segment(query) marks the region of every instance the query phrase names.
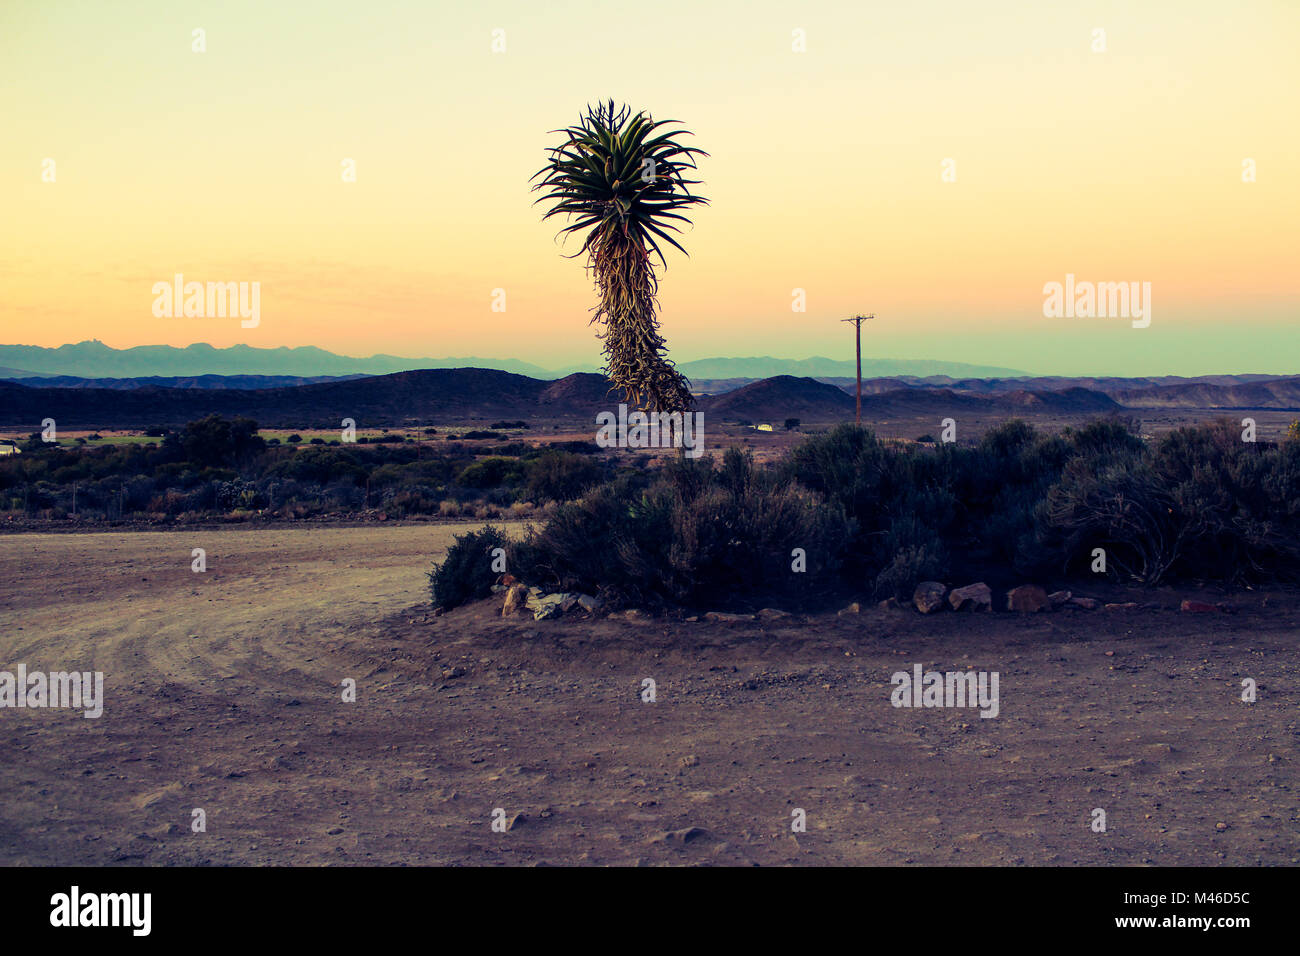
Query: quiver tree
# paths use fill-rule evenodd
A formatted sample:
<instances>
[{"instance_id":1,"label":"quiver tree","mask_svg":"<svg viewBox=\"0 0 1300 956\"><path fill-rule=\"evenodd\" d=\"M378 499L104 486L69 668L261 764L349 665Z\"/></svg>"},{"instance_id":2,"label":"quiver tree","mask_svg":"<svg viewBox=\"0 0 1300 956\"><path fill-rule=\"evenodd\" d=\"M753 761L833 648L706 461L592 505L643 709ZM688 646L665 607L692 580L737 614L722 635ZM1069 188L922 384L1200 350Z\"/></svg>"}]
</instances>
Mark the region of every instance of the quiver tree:
<instances>
[{"instance_id":1,"label":"quiver tree","mask_svg":"<svg viewBox=\"0 0 1300 956\"><path fill-rule=\"evenodd\" d=\"M561 215L574 219L558 235L585 231L583 246L571 258L586 255L599 300L592 321L600 323L608 380L640 409L681 412L691 407L690 383L665 355L667 347L658 327L657 284L652 254L667 266L660 241L686 252L670 233L681 233L679 223L691 223L679 210L708 201L689 190L700 181L684 178L696 168L694 157L708 154L678 141L690 131L664 128L677 120L654 121L649 114L615 106L612 100L588 109L575 126L553 131L565 139L550 149L547 164L534 175L534 190L546 190L536 202L552 203L543 219Z\"/></svg>"}]
</instances>

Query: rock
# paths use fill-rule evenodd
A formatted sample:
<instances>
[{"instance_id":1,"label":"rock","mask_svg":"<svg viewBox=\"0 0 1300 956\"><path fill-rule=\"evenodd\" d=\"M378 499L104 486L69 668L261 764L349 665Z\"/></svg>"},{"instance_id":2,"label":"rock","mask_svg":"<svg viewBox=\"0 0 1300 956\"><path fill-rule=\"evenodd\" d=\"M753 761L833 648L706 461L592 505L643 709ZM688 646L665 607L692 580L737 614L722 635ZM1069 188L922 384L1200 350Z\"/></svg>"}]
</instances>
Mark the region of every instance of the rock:
<instances>
[{"instance_id":1,"label":"rock","mask_svg":"<svg viewBox=\"0 0 1300 956\"><path fill-rule=\"evenodd\" d=\"M1048 597L1053 607L1059 607L1064 605L1070 601L1072 597L1072 592L1065 590L1049 593Z\"/></svg>"},{"instance_id":2,"label":"rock","mask_svg":"<svg viewBox=\"0 0 1300 956\"><path fill-rule=\"evenodd\" d=\"M608 615L609 619L632 621L645 621L648 617L644 611L634 608L619 612L615 612Z\"/></svg>"},{"instance_id":3,"label":"rock","mask_svg":"<svg viewBox=\"0 0 1300 956\"><path fill-rule=\"evenodd\" d=\"M703 620L711 622L734 622L751 621L755 620L755 615L711 611L703 615Z\"/></svg>"},{"instance_id":4,"label":"rock","mask_svg":"<svg viewBox=\"0 0 1300 956\"><path fill-rule=\"evenodd\" d=\"M925 581L918 584L913 594L913 603L920 612L928 614L942 609L948 589L943 583L931 581Z\"/></svg>"},{"instance_id":5,"label":"rock","mask_svg":"<svg viewBox=\"0 0 1300 956\"><path fill-rule=\"evenodd\" d=\"M442 671L442 677L445 679L454 679L464 676L467 672L465 668L460 666L455 666L453 667Z\"/></svg>"},{"instance_id":6,"label":"rock","mask_svg":"<svg viewBox=\"0 0 1300 956\"><path fill-rule=\"evenodd\" d=\"M532 607L534 620L538 621L561 617L563 613L562 604L562 598L558 595L550 595Z\"/></svg>"},{"instance_id":7,"label":"rock","mask_svg":"<svg viewBox=\"0 0 1300 956\"><path fill-rule=\"evenodd\" d=\"M567 595L563 593L551 594L546 594L538 588L528 588L526 608L532 611L535 620L544 620L561 616L563 612L563 606Z\"/></svg>"},{"instance_id":8,"label":"rock","mask_svg":"<svg viewBox=\"0 0 1300 956\"><path fill-rule=\"evenodd\" d=\"M1180 611L1194 613L1218 613L1221 609L1216 605L1204 602L1189 600L1183 600L1180 605Z\"/></svg>"},{"instance_id":9,"label":"rock","mask_svg":"<svg viewBox=\"0 0 1300 956\"><path fill-rule=\"evenodd\" d=\"M527 822L528 818L524 813L520 812L514 815L508 822L506 827L507 831L513 830L517 827Z\"/></svg>"},{"instance_id":10,"label":"rock","mask_svg":"<svg viewBox=\"0 0 1300 956\"><path fill-rule=\"evenodd\" d=\"M763 608L758 613L758 618L764 620L779 620L792 617L790 613L779 609L771 608Z\"/></svg>"},{"instance_id":11,"label":"rock","mask_svg":"<svg viewBox=\"0 0 1300 956\"><path fill-rule=\"evenodd\" d=\"M843 616L851 614L858 614L861 612L860 603L855 602L837 612L837 616Z\"/></svg>"},{"instance_id":12,"label":"rock","mask_svg":"<svg viewBox=\"0 0 1300 956\"><path fill-rule=\"evenodd\" d=\"M1121 603L1108 603L1104 605L1104 610L1132 610L1137 609L1141 606L1136 602L1125 602Z\"/></svg>"},{"instance_id":13,"label":"rock","mask_svg":"<svg viewBox=\"0 0 1300 956\"><path fill-rule=\"evenodd\" d=\"M526 609L528 598L528 590L525 586L516 584L507 591L502 613L503 618L519 614Z\"/></svg>"},{"instance_id":14,"label":"rock","mask_svg":"<svg viewBox=\"0 0 1300 956\"><path fill-rule=\"evenodd\" d=\"M589 595L581 593L577 595L577 606L588 613L598 613L604 603L602 599Z\"/></svg>"},{"instance_id":15,"label":"rock","mask_svg":"<svg viewBox=\"0 0 1300 956\"><path fill-rule=\"evenodd\" d=\"M1009 611L1024 613L1034 613L1048 610L1052 606L1048 596L1044 589L1035 585L1023 585L1009 591L1007 597L1007 607Z\"/></svg>"},{"instance_id":16,"label":"rock","mask_svg":"<svg viewBox=\"0 0 1300 956\"><path fill-rule=\"evenodd\" d=\"M663 834L654 842L661 842L687 844L714 839L713 834L706 829L700 827L692 826Z\"/></svg>"},{"instance_id":17,"label":"rock","mask_svg":"<svg viewBox=\"0 0 1300 956\"><path fill-rule=\"evenodd\" d=\"M954 610L992 611L992 591L984 582L980 582L953 590L948 596L948 601Z\"/></svg>"},{"instance_id":18,"label":"rock","mask_svg":"<svg viewBox=\"0 0 1300 956\"><path fill-rule=\"evenodd\" d=\"M1071 597L1068 603L1073 606L1088 610L1095 610L1100 606L1100 602L1095 599L1086 597Z\"/></svg>"},{"instance_id":19,"label":"rock","mask_svg":"<svg viewBox=\"0 0 1300 956\"><path fill-rule=\"evenodd\" d=\"M680 763L681 767L693 767L698 766L700 762L698 756L693 754L689 754L681 758Z\"/></svg>"}]
</instances>

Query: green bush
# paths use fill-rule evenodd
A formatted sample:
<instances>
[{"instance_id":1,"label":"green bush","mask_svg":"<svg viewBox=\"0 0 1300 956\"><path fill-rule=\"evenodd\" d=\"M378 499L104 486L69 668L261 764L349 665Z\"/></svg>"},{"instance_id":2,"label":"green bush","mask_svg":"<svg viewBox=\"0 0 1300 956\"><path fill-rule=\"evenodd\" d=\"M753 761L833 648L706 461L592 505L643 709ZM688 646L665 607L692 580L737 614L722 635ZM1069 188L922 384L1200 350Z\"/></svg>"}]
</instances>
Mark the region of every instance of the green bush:
<instances>
[{"instance_id":1,"label":"green bush","mask_svg":"<svg viewBox=\"0 0 1300 956\"><path fill-rule=\"evenodd\" d=\"M1152 447L1120 443L1089 450L1072 459L1046 498L1040 540L1066 570L1081 571L1088 566L1093 548L1104 548L1108 573L1118 578L1152 585L1179 579L1203 579L1236 582L1270 579L1294 579L1300 571L1300 447L1288 441L1279 447L1241 441L1239 426L1226 422L1178 429Z\"/></svg>"},{"instance_id":2,"label":"green bush","mask_svg":"<svg viewBox=\"0 0 1300 956\"><path fill-rule=\"evenodd\" d=\"M467 488L482 489L518 485L523 479L524 472L521 463L513 458L491 457L474 463L465 468L457 478L458 483Z\"/></svg>"},{"instance_id":3,"label":"green bush","mask_svg":"<svg viewBox=\"0 0 1300 956\"><path fill-rule=\"evenodd\" d=\"M443 562L436 564L428 574L431 600L436 607L451 609L469 601L487 597L498 575L493 569L494 549L507 549L509 543L503 532L491 525L485 525L482 529L462 535L457 535Z\"/></svg>"},{"instance_id":4,"label":"green bush","mask_svg":"<svg viewBox=\"0 0 1300 956\"><path fill-rule=\"evenodd\" d=\"M578 497L589 488L599 482L603 475L603 470L599 463L587 456L548 448L528 463L526 488L529 499L536 501L568 501Z\"/></svg>"},{"instance_id":5,"label":"green bush","mask_svg":"<svg viewBox=\"0 0 1300 956\"><path fill-rule=\"evenodd\" d=\"M717 469L711 459L672 459L648 486L631 475L598 488L578 502L561 506L542 530L532 530L515 551L514 567L525 580L547 588L598 593L612 604L648 606L681 605L704 609L807 605L837 589L840 555L853 529L837 506L827 506L821 497L754 467L751 456L732 448ZM795 571L795 549L802 549L805 571Z\"/></svg>"}]
</instances>

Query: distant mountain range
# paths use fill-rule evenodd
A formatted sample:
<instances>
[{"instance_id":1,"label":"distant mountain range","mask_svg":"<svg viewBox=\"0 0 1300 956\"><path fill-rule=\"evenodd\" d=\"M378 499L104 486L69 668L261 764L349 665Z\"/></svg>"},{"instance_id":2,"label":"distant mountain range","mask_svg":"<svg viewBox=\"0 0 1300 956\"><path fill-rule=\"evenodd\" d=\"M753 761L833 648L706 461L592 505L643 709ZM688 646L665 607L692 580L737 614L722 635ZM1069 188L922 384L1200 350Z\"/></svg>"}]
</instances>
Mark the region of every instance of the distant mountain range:
<instances>
[{"instance_id":1,"label":"distant mountain range","mask_svg":"<svg viewBox=\"0 0 1300 956\"><path fill-rule=\"evenodd\" d=\"M152 378L160 380L209 376L286 377L310 381L356 375L379 375L402 371L444 368L477 368L507 371L542 379L557 379L576 372L597 372L595 365L578 365L549 370L522 360L474 357L408 358L381 354L363 358L344 356L311 346L263 348L242 345L220 348L201 343L182 348L158 345L114 349L95 339L53 348L19 345L0 345L0 378L17 379L55 376L67 378L96 379ZM780 375L826 377L855 375L855 362L818 357L796 360L754 356L750 358L712 358L678 363L678 368L691 379L757 379ZM961 378L1015 377L1026 374L1015 370L930 360L863 359L864 376L949 376ZM276 383L215 385L210 382L197 387L262 387Z\"/></svg>"},{"instance_id":2,"label":"distant mountain range","mask_svg":"<svg viewBox=\"0 0 1300 956\"><path fill-rule=\"evenodd\" d=\"M711 358L677 363L677 368L692 380L743 379L753 380L785 375L789 376L818 378L844 376L856 377L856 360L836 360L822 357L794 360L769 357L746 358ZM862 373L864 377L898 376L903 377L919 377L943 375L970 378L1008 377L1027 376L1025 372L1010 369L931 360L883 359L863 358Z\"/></svg>"},{"instance_id":3,"label":"distant mountain range","mask_svg":"<svg viewBox=\"0 0 1300 956\"><path fill-rule=\"evenodd\" d=\"M313 346L266 348L238 345L220 349L202 342L182 348L155 344L116 350L95 339L53 348L19 345L0 345L0 366L8 370L7 378L21 377L21 370L32 377L52 375L89 378L178 377L213 375L267 375L305 378L384 374L423 368L491 368L544 378L552 377L547 369L521 360L468 357L414 359L380 354L364 358L342 356Z\"/></svg>"},{"instance_id":4,"label":"distant mountain range","mask_svg":"<svg viewBox=\"0 0 1300 956\"><path fill-rule=\"evenodd\" d=\"M0 369L0 381L6 380L19 384L44 388L86 388L124 390L149 387L188 389L220 389L245 390L287 387L333 381L342 381L370 377L363 375L324 376L244 375L153 376L118 378L93 378L58 375L46 375L35 377L7 375Z\"/></svg>"},{"instance_id":5,"label":"distant mountain range","mask_svg":"<svg viewBox=\"0 0 1300 956\"><path fill-rule=\"evenodd\" d=\"M48 416L65 428L138 428L148 425L179 425L211 413L246 416L270 427L338 427L343 418L353 418L360 427L486 423L498 418L592 423L597 411L612 409L621 401L601 374L576 373L557 380L539 379L498 370L459 368L423 370L266 388L161 387L152 385L124 388L42 386L0 381L0 428L31 432ZM881 380L863 393L863 416L867 421L960 414L1007 418L1040 415L1089 417L1128 410L1168 408L1224 409L1245 408L1300 410L1300 376L1237 384L1196 383L1114 388L1112 394L1088 387L983 389ZM847 388L808 377L774 376L698 399L698 408L714 421L783 422L787 417L822 423L852 420L856 401Z\"/></svg>"}]
</instances>

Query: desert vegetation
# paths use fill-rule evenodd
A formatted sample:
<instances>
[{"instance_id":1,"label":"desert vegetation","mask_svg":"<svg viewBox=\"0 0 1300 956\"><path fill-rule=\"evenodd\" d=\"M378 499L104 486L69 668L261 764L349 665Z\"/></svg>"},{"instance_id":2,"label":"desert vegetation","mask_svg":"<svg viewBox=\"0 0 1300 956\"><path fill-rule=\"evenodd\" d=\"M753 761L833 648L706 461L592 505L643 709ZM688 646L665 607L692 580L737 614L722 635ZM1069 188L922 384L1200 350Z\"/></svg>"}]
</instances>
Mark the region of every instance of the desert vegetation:
<instances>
[{"instance_id":1,"label":"desert vegetation","mask_svg":"<svg viewBox=\"0 0 1300 956\"><path fill-rule=\"evenodd\" d=\"M529 513L552 502L569 500L611 476L610 466L594 454L596 445L583 442L556 443L541 449L519 441L471 445L455 440L416 443L392 434L351 443L289 435L284 442L263 439L254 420L211 415L178 428L154 427L158 442L81 447L46 444L36 435L22 445L22 453L0 459L0 514L15 519L142 520L160 522L215 516L230 518L302 518L369 511L391 518L419 516L488 518ZM486 438L500 440L497 432L487 432Z\"/></svg>"},{"instance_id":2,"label":"desert vegetation","mask_svg":"<svg viewBox=\"0 0 1300 956\"><path fill-rule=\"evenodd\" d=\"M599 298L593 321L601 325L607 376L613 388L622 391L638 406L655 410L682 411L693 405L689 383L666 356L667 346L659 331L656 276L651 255L666 263L659 241L685 251L672 234L691 221L681 211L708 201L689 189L699 182L685 177L696 168L694 158L708 154L679 140L689 131L663 128L677 121L653 119L649 114L615 106L612 100L588 109L576 125L559 131L565 139L549 151L546 165L534 175L535 189L544 193L537 201L551 203L543 218L568 217L571 221L559 234L587 231L576 256L586 255Z\"/></svg>"},{"instance_id":3,"label":"desert vegetation","mask_svg":"<svg viewBox=\"0 0 1300 956\"><path fill-rule=\"evenodd\" d=\"M1062 580L1100 574L1115 583L1153 585L1182 581L1240 584L1264 580L1295 580L1300 573L1300 441L1247 442L1229 421L1183 428L1154 441L1143 440L1126 420L1108 419L1049 435L1015 420L989 432L974 445L886 443L864 428L845 425L807 439L782 461L761 468L737 448L720 459L675 460L656 471L623 475L555 508L546 522L507 547L512 576L545 591L585 592L616 606L752 609L814 607L846 595L907 596L921 580ZM458 595L487 593L496 579L483 549L503 546L497 537L471 534L458 541L442 570L467 580L433 589L434 602L450 606ZM1105 556L1105 571L1097 571L1098 548Z\"/></svg>"}]
</instances>

